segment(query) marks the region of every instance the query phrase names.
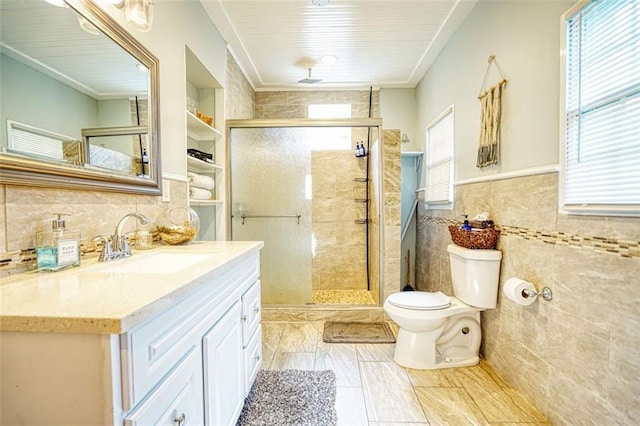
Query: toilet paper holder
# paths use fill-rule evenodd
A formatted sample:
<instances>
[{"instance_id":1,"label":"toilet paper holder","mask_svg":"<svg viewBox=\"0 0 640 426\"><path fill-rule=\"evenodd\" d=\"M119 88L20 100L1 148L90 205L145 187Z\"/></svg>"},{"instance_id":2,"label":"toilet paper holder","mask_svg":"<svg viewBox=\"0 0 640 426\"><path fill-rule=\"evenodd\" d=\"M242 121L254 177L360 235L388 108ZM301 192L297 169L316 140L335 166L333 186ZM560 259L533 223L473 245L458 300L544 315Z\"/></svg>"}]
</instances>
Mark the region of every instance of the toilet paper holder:
<instances>
[{"instance_id":1,"label":"toilet paper holder","mask_svg":"<svg viewBox=\"0 0 640 426\"><path fill-rule=\"evenodd\" d=\"M552 300L553 299L553 295L552 290L548 287L544 286L540 292L529 289L526 289L526 288L522 290L522 296L525 298L535 297L540 296L547 302Z\"/></svg>"}]
</instances>

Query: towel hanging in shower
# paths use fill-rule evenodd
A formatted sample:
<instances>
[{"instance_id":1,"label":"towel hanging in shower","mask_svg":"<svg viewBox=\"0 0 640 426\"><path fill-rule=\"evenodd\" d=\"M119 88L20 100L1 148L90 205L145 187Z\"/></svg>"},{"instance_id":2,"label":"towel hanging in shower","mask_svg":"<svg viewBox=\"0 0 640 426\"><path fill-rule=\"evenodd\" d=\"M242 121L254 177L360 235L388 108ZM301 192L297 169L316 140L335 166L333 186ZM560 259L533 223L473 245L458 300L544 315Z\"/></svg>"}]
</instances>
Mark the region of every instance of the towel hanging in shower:
<instances>
[{"instance_id":1,"label":"towel hanging in shower","mask_svg":"<svg viewBox=\"0 0 640 426\"><path fill-rule=\"evenodd\" d=\"M495 56L490 56L487 70L480 93L478 97L481 103L481 121L479 142L479 146L477 156L477 167L482 168L498 163L499 158L500 130L502 109L501 105L502 97L502 93L507 82L499 68L495 62ZM502 78L500 82L493 86L483 91L489 71L489 68L492 62L496 64L496 67Z\"/></svg>"}]
</instances>

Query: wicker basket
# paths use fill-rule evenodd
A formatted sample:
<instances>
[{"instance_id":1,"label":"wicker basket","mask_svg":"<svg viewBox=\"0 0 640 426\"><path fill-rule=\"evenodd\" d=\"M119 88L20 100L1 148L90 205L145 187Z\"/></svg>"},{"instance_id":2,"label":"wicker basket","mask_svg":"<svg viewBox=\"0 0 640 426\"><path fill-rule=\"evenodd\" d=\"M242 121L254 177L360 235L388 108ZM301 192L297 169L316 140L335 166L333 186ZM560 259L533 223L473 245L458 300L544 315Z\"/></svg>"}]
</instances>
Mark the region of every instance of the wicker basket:
<instances>
[{"instance_id":1,"label":"wicker basket","mask_svg":"<svg viewBox=\"0 0 640 426\"><path fill-rule=\"evenodd\" d=\"M494 249L497 243L500 231L494 228L476 229L475 228L470 231L462 229L460 225L451 225L448 227L452 240L455 244L468 249Z\"/></svg>"}]
</instances>

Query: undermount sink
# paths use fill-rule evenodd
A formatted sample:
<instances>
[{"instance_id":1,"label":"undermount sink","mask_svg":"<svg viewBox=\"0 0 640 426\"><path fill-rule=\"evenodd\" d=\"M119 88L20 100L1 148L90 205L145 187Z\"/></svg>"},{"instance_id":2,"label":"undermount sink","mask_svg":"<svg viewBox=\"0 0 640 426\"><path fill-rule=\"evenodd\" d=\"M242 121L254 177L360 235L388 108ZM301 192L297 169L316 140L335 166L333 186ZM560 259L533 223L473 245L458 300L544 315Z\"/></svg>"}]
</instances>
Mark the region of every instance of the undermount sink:
<instances>
[{"instance_id":1,"label":"undermount sink","mask_svg":"<svg viewBox=\"0 0 640 426\"><path fill-rule=\"evenodd\" d=\"M110 273L133 273L156 274L176 273L182 270L193 266L211 257L213 254L172 253L161 252L147 255L136 259L136 255L127 259L117 261L101 270L101 272Z\"/></svg>"}]
</instances>

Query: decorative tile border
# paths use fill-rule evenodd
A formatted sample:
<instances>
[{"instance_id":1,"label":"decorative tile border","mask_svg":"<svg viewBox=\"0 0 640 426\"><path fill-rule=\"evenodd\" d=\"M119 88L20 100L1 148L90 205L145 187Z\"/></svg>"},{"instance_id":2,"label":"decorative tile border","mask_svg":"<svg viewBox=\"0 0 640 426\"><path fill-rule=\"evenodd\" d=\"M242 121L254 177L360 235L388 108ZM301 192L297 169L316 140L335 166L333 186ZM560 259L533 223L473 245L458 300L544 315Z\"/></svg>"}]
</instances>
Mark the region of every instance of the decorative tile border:
<instances>
[{"instance_id":1,"label":"decorative tile border","mask_svg":"<svg viewBox=\"0 0 640 426\"><path fill-rule=\"evenodd\" d=\"M512 226L496 225L496 229L501 230L501 237L507 236L511 236L527 240L532 240L554 245L562 245L601 252L615 254L628 258L640 258L640 241L634 241L620 240L602 237L581 235L563 232L553 231L542 231ZM418 221L422 223L426 223L450 226L461 222L446 218L427 216L419 216Z\"/></svg>"},{"instance_id":2,"label":"decorative tile border","mask_svg":"<svg viewBox=\"0 0 640 426\"><path fill-rule=\"evenodd\" d=\"M35 248L27 248L29 249L18 250L5 253L0 253L0 278L14 274L27 272L36 268L36 252ZM89 241L81 241L80 247L81 259L86 256L91 255L97 255L102 249L102 244ZM151 232L154 244L160 244L160 240L157 231Z\"/></svg>"}]
</instances>

